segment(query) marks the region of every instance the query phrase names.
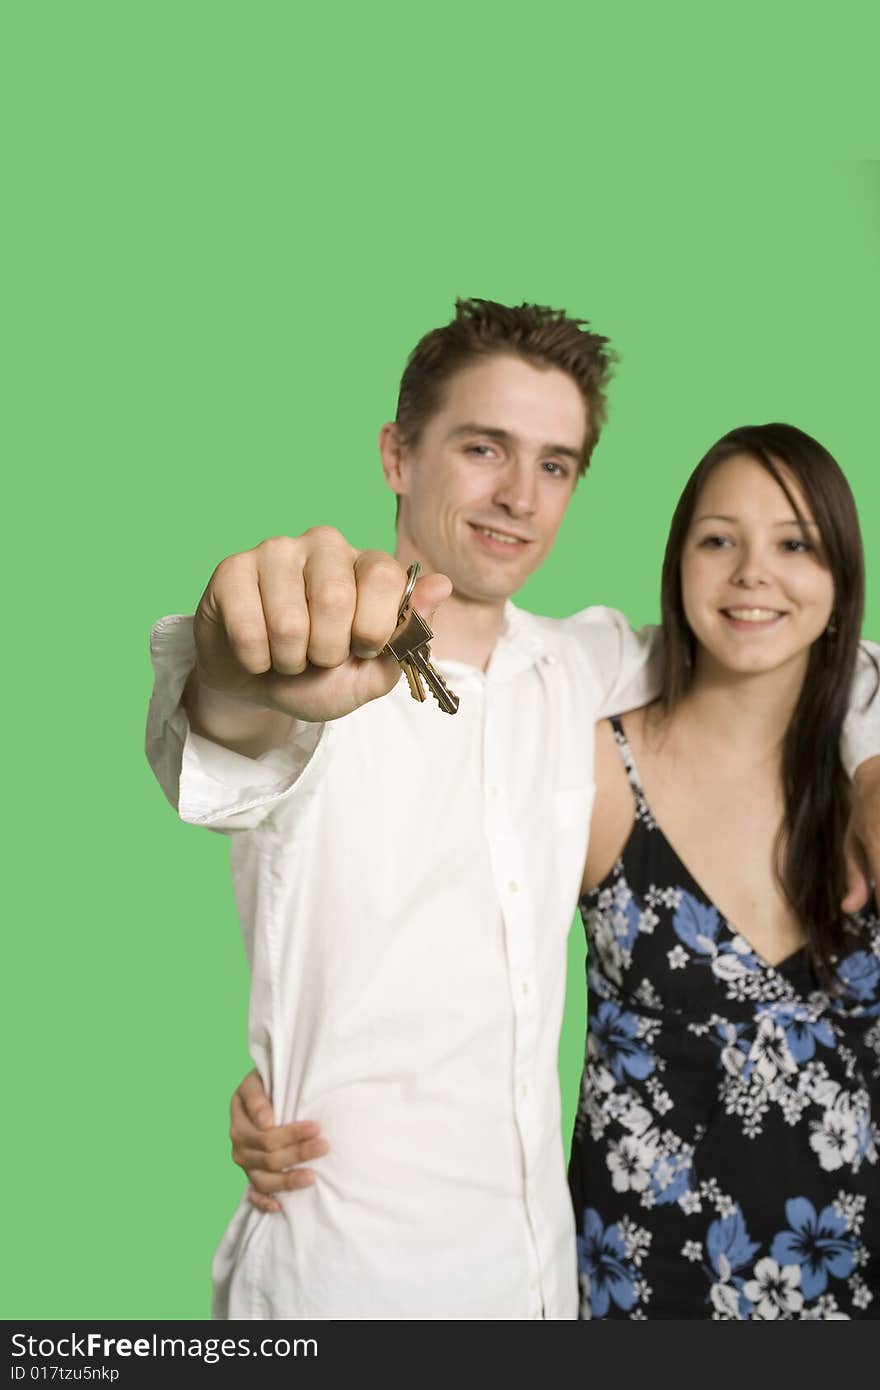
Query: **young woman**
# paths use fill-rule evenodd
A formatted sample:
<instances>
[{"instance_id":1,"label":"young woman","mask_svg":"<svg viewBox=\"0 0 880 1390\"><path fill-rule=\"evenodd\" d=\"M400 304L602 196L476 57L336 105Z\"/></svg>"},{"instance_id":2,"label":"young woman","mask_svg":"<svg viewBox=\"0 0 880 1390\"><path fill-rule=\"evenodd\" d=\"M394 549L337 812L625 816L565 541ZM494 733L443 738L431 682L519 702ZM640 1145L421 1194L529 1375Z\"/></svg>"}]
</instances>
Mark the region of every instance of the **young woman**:
<instances>
[{"instance_id":1,"label":"young woman","mask_svg":"<svg viewBox=\"0 0 880 1390\"><path fill-rule=\"evenodd\" d=\"M666 666L659 702L597 727L597 796L581 905L588 941L589 1029L581 1099L569 1172L576 1217L583 1318L827 1319L880 1316L880 1164L878 1158L880 1047L880 925L873 910L845 920L838 907L845 890L843 847L848 787L837 749L858 647L864 588L861 540L852 494L836 463L818 443L789 425L736 429L711 448L689 480L673 518L661 584Z\"/></svg>"}]
</instances>

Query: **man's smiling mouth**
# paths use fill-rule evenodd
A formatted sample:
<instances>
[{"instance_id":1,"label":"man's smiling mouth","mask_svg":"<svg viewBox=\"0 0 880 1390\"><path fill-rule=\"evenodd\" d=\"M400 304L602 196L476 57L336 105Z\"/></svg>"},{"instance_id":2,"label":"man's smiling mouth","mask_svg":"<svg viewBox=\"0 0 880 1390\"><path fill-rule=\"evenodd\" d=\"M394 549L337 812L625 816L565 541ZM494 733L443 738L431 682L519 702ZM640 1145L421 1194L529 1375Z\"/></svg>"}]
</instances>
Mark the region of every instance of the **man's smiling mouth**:
<instances>
[{"instance_id":1,"label":"man's smiling mouth","mask_svg":"<svg viewBox=\"0 0 880 1390\"><path fill-rule=\"evenodd\" d=\"M508 545L512 548L529 543L527 538L476 523L469 523L476 531L494 541Z\"/></svg>"}]
</instances>

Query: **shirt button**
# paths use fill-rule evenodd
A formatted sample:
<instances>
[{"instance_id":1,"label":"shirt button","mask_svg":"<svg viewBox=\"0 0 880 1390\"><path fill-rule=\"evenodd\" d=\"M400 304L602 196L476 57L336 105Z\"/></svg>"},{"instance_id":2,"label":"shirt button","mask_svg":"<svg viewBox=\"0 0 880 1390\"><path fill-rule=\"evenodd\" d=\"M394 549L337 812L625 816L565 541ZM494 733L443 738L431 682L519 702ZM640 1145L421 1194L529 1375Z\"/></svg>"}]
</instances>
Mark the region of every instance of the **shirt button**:
<instances>
[{"instance_id":1,"label":"shirt button","mask_svg":"<svg viewBox=\"0 0 880 1390\"><path fill-rule=\"evenodd\" d=\"M529 984L527 980L523 980L521 983L521 989L524 996L529 994Z\"/></svg>"},{"instance_id":2,"label":"shirt button","mask_svg":"<svg viewBox=\"0 0 880 1390\"><path fill-rule=\"evenodd\" d=\"M499 793L497 785L492 785L490 789L490 794L493 799L497 799Z\"/></svg>"},{"instance_id":3,"label":"shirt button","mask_svg":"<svg viewBox=\"0 0 880 1390\"><path fill-rule=\"evenodd\" d=\"M509 891L513 894L518 893L518 885L516 881L510 881L508 885Z\"/></svg>"},{"instance_id":4,"label":"shirt button","mask_svg":"<svg viewBox=\"0 0 880 1390\"><path fill-rule=\"evenodd\" d=\"M520 1094L522 1098L526 1098L528 1094L528 1087L526 1083L522 1083L520 1087Z\"/></svg>"}]
</instances>

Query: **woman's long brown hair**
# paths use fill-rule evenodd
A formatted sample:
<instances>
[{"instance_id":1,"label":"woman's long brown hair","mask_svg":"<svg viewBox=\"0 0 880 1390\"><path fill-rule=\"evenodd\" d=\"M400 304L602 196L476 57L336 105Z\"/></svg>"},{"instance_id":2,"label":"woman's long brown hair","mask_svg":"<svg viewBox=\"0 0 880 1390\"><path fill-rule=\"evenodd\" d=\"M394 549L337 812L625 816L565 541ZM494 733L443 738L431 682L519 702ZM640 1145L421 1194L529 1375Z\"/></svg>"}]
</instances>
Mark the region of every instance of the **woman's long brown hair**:
<instances>
[{"instance_id":1,"label":"woman's long brown hair","mask_svg":"<svg viewBox=\"0 0 880 1390\"><path fill-rule=\"evenodd\" d=\"M696 642L685 618L681 588L681 558L699 494L713 469L736 454L748 456L768 471L783 490L801 522L805 521L790 486L796 483L819 529L824 559L834 582L834 607L829 629L811 647L804 683L783 745L782 772L785 812L777 848L777 874L788 901L806 933L809 952L820 980L830 985L835 961L845 952L847 936L840 904L847 887L843 845L849 813L849 783L840 761L839 745L857 659L864 604L864 559L857 511L848 483L833 457L814 439L788 424L735 428L711 447L688 480L673 517L663 563L661 603L664 644L660 702L665 713L671 711L691 686Z\"/></svg>"}]
</instances>

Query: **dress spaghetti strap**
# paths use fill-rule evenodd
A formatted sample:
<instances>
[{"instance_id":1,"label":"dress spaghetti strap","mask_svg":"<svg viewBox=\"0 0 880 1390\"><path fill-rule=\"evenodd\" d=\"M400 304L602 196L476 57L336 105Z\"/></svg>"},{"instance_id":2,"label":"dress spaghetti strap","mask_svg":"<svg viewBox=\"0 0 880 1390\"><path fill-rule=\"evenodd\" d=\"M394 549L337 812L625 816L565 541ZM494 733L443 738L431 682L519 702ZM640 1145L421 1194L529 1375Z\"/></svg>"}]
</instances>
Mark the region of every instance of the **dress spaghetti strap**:
<instances>
[{"instance_id":1,"label":"dress spaghetti strap","mask_svg":"<svg viewBox=\"0 0 880 1390\"><path fill-rule=\"evenodd\" d=\"M611 716L609 721L611 725L628 781L633 793L636 805L637 819L653 823L653 819L645 799L641 781L632 753L630 746L625 734L620 716Z\"/></svg>"}]
</instances>

